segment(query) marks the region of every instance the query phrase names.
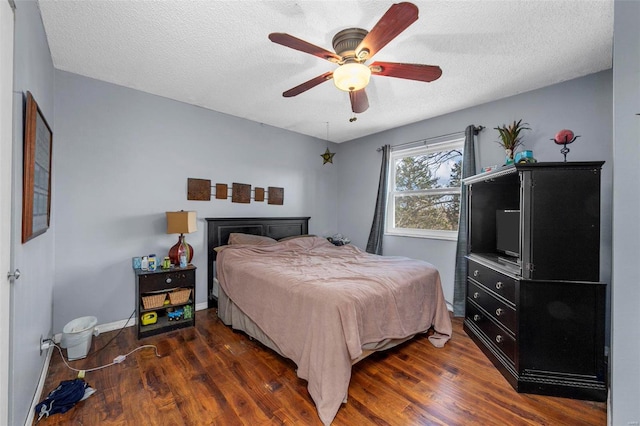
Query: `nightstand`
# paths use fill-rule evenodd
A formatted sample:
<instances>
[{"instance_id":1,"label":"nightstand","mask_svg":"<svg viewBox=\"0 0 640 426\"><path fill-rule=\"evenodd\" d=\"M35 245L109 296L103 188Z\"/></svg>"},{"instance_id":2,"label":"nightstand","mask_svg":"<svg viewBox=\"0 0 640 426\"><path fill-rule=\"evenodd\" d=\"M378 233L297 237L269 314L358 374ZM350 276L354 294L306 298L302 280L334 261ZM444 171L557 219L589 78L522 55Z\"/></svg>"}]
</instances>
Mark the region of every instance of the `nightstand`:
<instances>
[{"instance_id":1,"label":"nightstand","mask_svg":"<svg viewBox=\"0 0 640 426\"><path fill-rule=\"evenodd\" d=\"M184 268L158 269L154 271L144 271L140 269L135 269L136 281L136 297L137 333L138 339L162 333L195 325L195 277L196 267L191 264Z\"/></svg>"}]
</instances>

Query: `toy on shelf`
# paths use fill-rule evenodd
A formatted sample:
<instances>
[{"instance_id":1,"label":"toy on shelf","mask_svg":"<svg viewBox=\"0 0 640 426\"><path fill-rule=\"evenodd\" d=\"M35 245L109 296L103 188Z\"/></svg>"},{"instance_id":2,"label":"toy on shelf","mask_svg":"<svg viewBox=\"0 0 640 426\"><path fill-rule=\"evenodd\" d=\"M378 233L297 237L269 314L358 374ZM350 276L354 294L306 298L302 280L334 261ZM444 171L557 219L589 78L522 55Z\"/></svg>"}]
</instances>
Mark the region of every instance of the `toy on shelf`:
<instances>
[{"instance_id":1,"label":"toy on shelf","mask_svg":"<svg viewBox=\"0 0 640 426\"><path fill-rule=\"evenodd\" d=\"M183 316L185 320L187 319L191 319L193 316L193 310L191 305L185 305L183 308L184 312Z\"/></svg>"},{"instance_id":2,"label":"toy on shelf","mask_svg":"<svg viewBox=\"0 0 640 426\"><path fill-rule=\"evenodd\" d=\"M157 312L153 311L152 312L148 312L143 314L141 317L141 321L142 325L148 325L155 324L157 321Z\"/></svg>"},{"instance_id":3,"label":"toy on shelf","mask_svg":"<svg viewBox=\"0 0 640 426\"><path fill-rule=\"evenodd\" d=\"M183 309L177 309L167 313L168 321L176 321L184 319L184 313Z\"/></svg>"}]
</instances>

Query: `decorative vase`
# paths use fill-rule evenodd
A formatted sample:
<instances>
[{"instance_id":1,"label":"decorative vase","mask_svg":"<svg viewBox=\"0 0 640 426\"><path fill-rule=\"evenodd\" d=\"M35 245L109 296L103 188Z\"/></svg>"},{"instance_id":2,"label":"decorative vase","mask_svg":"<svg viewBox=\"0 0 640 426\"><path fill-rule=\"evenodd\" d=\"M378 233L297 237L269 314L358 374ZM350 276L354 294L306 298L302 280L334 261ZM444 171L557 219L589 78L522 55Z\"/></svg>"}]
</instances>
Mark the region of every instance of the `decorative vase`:
<instances>
[{"instance_id":1,"label":"decorative vase","mask_svg":"<svg viewBox=\"0 0 640 426\"><path fill-rule=\"evenodd\" d=\"M514 163L514 155L513 150L509 149L505 149L505 156L506 154L505 161L505 165L509 165Z\"/></svg>"},{"instance_id":2,"label":"decorative vase","mask_svg":"<svg viewBox=\"0 0 640 426\"><path fill-rule=\"evenodd\" d=\"M175 266L183 267L190 263L192 259L193 255L193 249L185 240L184 234L180 234L178 242L170 249L168 254L171 261ZM181 255L185 254L186 260L186 264L183 266L179 266L184 262L181 262Z\"/></svg>"}]
</instances>

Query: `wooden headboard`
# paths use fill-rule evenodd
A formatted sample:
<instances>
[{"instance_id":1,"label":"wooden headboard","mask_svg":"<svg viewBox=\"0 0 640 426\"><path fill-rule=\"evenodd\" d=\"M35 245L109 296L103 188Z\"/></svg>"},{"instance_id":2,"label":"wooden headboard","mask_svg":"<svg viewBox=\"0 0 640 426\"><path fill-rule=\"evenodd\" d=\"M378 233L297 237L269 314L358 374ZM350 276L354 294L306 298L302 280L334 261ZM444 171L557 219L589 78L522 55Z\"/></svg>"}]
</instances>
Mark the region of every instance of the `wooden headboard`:
<instances>
[{"instance_id":1,"label":"wooden headboard","mask_svg":"<svg viewBox=\"0 0 640 426\"><path fill-rule=\"evenodd\" d=\"M227 244L230 233L241 233L271 237L277 240L289 236L308 234L308 225L309 217L284 217L280 218L206 218L207 226L208 296L208 308L217 307L217 300L213 293L213 288L215 273L214 261L216 261L217 253L213 248Z\"/></svg>"}]
</instances>

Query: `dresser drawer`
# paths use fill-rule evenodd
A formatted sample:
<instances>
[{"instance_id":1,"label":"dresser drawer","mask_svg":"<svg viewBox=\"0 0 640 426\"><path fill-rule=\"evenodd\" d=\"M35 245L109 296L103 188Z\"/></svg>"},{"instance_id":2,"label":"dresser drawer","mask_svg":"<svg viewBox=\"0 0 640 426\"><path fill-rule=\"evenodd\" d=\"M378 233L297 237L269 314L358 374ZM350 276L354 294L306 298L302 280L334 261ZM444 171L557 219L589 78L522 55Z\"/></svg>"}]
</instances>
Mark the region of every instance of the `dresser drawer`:
<instances>
[{"instance_id":1,"label":"dresser drawer","mask_svg":"<svg viewBox=\"0 0 640 426\"><path fill-rule=\"evenodd\" d=\"M516 324L516 313L515 309L487 292L484 288L478 285L471 280L468 280L468 290L467 297L473 301L487 312L498 322L515 334Z\"/></svg>"},{"instance_id":2,"label":"dresser drawer","mask_svg":"<svg viewBox=\"0 0 640 426\"><path fill-rule=\"evenodd\" d=\"M163 290L171 288L182 287L191 287L195 281L195 269L191 270L183 270L159 274L158 273L140 274L139 277L139 289L140 293L150 292Z\"/></svg>"},{"instance_id":3,"label":"dresser drawer","mask_svg":"<svg viewBox=\"0 0 640 426\"><path fill-rule=\"evenodd\" d=\"M466 309L466 318L482 331L486 338L491 341L493 346L497 348L507 357L513 362L515 363L515 339L495 323L487 316L473 303L468 303Z\"/></svg>"},{"instance_id":4,"label":"dresser drawer","mask_svg":"<svg viewBox=\"0 0 640 426\"><path fill-rule=\"evenodd\" d=\"M516 280L506 275L500 273L492 269L468 259L468 276L482 285L511 302L515 304Z\"/></svg>"}]
</instances>

